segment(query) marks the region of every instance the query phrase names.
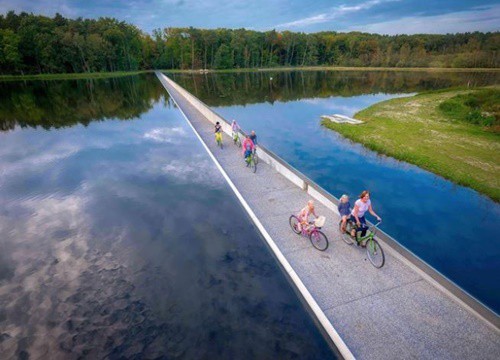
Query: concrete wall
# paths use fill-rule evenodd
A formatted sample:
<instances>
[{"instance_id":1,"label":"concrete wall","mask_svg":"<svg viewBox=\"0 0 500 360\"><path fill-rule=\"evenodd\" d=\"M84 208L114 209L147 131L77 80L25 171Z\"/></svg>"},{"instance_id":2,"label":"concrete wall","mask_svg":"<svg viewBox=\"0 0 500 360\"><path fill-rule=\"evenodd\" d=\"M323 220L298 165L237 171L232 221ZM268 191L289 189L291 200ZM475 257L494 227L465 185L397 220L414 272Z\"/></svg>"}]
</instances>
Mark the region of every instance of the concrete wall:
<instances>
[{"instance_id":1,"label":"concrete wall","mask_svg":"<svg viewBox=\"0 0 500 360\"><path fill-rule=\"evenodd\" d=\"M498 330L500 327L500 319L496 314L447 278L422 260L390 236L380 229L377 234L377 238L382 245L385 252L389 253L410 267L437 288L493 327ZM331 210L338 214L337 207L339 200L313 181L293 167L271 151L260 144L257 151L260 160L268 164L294 184L308 193L313 198ZM164 76L163 78L180 93L199 111L210 121L214 124L219 121L224 132L231 136L232 132L231 126L228 122L200 100L191 94L168 77Z\"/></svg>"}]
</instances>

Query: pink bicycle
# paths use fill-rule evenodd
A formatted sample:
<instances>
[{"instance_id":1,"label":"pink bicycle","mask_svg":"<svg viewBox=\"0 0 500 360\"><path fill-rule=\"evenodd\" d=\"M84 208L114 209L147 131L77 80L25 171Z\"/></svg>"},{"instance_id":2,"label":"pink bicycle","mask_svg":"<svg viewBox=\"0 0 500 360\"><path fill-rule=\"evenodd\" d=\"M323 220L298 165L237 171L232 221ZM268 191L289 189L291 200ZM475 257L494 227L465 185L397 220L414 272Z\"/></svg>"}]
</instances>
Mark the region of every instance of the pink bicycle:
<instances>
[{"instance_id":1,"label":"pink bicycle","mask_svg":"<svg viewBox=\"0 0 500 360\"><path fill-rule=\"evenodd\" d=\"M308 237L312 245L317 249L321 251L325 251L328 247L329 243L327 238L325 234L320 230L323 225L325 221L325 217L321 216L313 222L310 222L307 226L302 224L302 229L299 228L300 221L298 217L292 214L289 219L290 228L291 227L293 232L299 235L300 234L305 237Z\"/></svg>"}]
</instances>

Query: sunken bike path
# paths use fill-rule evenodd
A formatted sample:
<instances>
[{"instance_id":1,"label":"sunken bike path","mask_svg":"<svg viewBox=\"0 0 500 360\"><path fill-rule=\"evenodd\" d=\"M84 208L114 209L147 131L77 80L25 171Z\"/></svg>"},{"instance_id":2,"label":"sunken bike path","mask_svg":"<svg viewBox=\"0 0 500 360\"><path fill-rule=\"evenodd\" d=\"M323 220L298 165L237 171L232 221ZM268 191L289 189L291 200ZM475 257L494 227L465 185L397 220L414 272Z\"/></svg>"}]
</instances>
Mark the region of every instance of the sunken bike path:
<instances>
[{"instance_id":1,"label":"sunken bike path","mask_svg":"<svg viewBox=\"0 0 500 360\"><path fill-rule=\"evenodd\" d=\"M315 200L317 213L326 216L327 220L323 230L331 243L325 253L314 249L307 238L293 234L288 223L288 216L299 211L311 197L268 165L260 161L255 174L245 166L240 150L234 146L229 136L223 134L224 149L220 149L215 145L213 124L192 105L185 97L166 81L161 81L165 87L239 191L355 357L361 359L500 359L500 335L498 330L485 323L431 284L410 267L386 250L386 263L382 269L375 269L367 259L365 249L348 245L342 241L337 227L339 216Z\"/></svg>"}]
</instances>

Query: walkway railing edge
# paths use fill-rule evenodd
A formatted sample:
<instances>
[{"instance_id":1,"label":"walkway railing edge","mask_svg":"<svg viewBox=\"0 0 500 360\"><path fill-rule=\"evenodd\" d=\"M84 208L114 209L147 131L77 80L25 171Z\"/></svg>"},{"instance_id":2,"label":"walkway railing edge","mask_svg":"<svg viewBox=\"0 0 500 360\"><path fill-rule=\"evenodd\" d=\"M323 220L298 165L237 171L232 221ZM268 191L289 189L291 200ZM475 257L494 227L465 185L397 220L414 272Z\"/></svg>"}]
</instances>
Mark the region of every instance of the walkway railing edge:
<instances>
[{"instance_id":1,"label":"walkway railing edge","mask_svg":"<svg viewBox=\"0 0 500 360\"><path fill-rule=\"evenodd\" d=\"M173 96L171 96L173 100L199 140L224 177L235 194L263 236L271 250L277 258L283 269L290 278L315 317L317 322L320 324L324 331L336 347L344 359L351 360L356 360L351 351L345 343L315 300L280 250L274 241L243 197L227 174L210 150L182 110L178 105ZM160 72L155 72L160 81L167 91L171 95L167 87L163 84L163 80L167 82L179 91L184 97L187 92L170 79Z\"/></svg>"},{"instance_id":2,"label":"walkway railing edge","mask_svg":"<svg viewBox=\"0 0 500 360\"><path fill-rule=\"evenodd\" d=\"M377 237L391 254L409 266L431 284L454 301L460 304L497 332L500 333L500 317L492 310L471 295L444 275L399 243L393 237L379 229ZM257 151L260 159L268 164L290 181L307 192L311 196L328 208L338 214L337 207L339 200L312 180L271 151L259 144ZM225 133L231 135L232 131L230 123L204 103L161 72L155 72L160 74L211 122L215 124L216 120L220 122Z\"/></svg>"}]
</instances>

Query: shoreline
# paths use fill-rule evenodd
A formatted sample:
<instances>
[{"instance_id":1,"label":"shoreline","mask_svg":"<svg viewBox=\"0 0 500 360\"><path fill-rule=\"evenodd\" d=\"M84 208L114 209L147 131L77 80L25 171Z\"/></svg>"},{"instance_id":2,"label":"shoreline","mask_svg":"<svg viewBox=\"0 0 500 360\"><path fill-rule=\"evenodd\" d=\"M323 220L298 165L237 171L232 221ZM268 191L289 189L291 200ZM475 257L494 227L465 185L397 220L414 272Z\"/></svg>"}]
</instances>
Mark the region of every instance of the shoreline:
<instances>
[{"instance_id":1,"label":"shoreline","mask_svg":"<svg viewBox=\"0 0 500 360\"><path fill-rule=\"evenodd\" d=\"M161 69L157 71L169 73L203 74L210 73L232 73L265 72L296 71L361 71L380 72L384 71L399 72L456 72L460 73L473 72L500 72L500 68L438 68L432 67L410 68L384 67L353 67L331 66L306 66L304 67L282 67L260 68L219 69ZM146 73L153 73L157 70L139 70L135 71L105 72L81 73L34 74L24 75L0 75L0 82L5 81L56 80L87 79L98 78L106 78L136 75Z\"/></svg>"},{"instance_id":2,"label":"shoreline","mask_svg":"<svg viewBox=\"0 0 500 360\"><path fill-rule=\"evenodd\" d=\"M494 158L487 158L481 148L482 146L493 147L500 147L500 134L486 131L479 126L448 120L443 121L444 116L438 112L437 108L441 100L469 90L453 89L424 92L411 96L381 101L357 112L353 117L365 122L359 125L338 124L325 120L320 121L324 127L334 131L343 137L379 154L411 164L445 179L457 185L463 186L475 191L496 203L500 204L500 190L495 184L500 176L495 170L500 164L496 164Z\"/></svg>"}]
</instances>

